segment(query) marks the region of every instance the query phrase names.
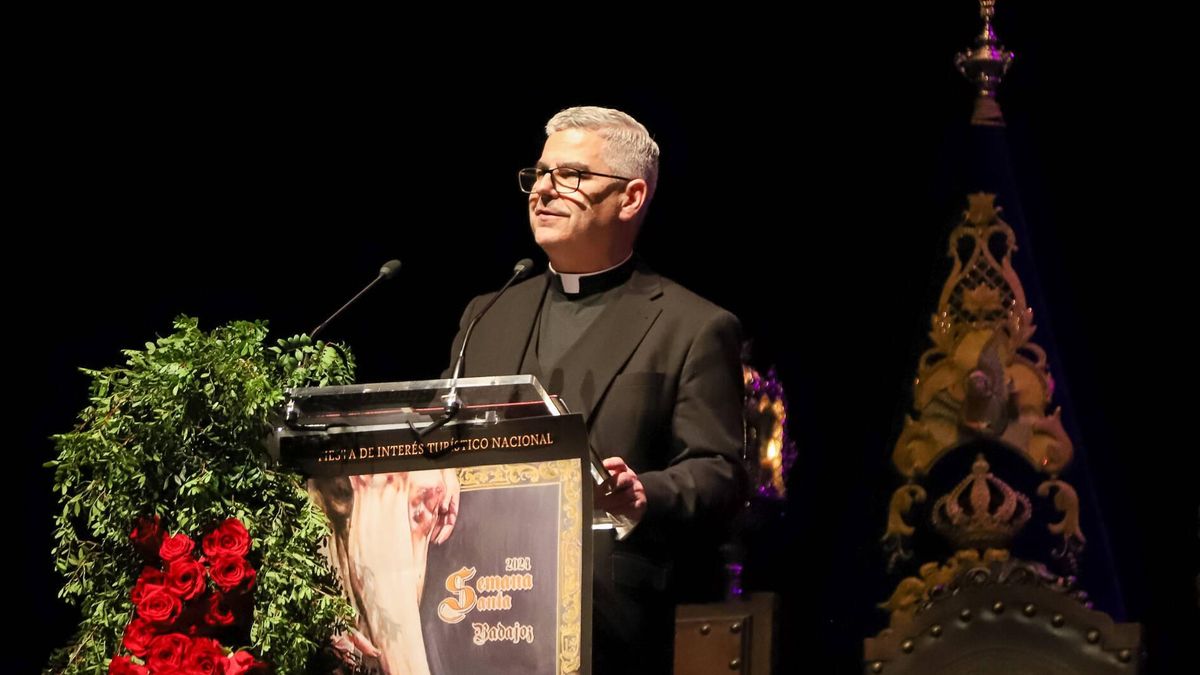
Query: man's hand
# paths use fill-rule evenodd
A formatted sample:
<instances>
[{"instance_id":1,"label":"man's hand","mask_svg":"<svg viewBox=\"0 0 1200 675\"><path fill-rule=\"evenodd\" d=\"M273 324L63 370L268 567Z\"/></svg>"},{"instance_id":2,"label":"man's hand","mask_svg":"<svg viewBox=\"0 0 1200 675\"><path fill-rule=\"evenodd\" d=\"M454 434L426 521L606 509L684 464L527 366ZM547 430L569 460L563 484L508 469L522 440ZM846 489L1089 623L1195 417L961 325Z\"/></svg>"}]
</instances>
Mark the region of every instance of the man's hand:
<instances>
[{"instance_id":1,"label":"man's hand","mask_svg":"<svg viewBox=\"0 0 1200 675\"><path fill-rule=\"evenodd\" d=\"M645 514L647 502L644 488L636 473L619 457L611 457L603 460L603 465L613 475L608 484L612 491L606 494L605 486L596 486L594 493L594 502L595 506L611 514L625 517L635 524L639 522Z\"/></svg>"},{"instance_id":2,"label":"man's hand","mask_svg":"<svg viewBox=\"0 0 1200 675\"><path fill-rule=\"evenodd\" d=\"M342 662L355 669L362 665L363 657L377 658L382 654L370 641L367 637L357 630L352 629L347 633L341 633L335 636L332 641L333 648Z\"/></svg>"},{"instance_id":3,"label":"man's hand","mask_svg":"<svg viewBox=\"0 0 1200 675\"><path fill-rule=\"evenodd\" d=\"M431 543L440 545L449 539L458 515L461 488L454 469L410 471L408 482L408 496L412 530L416 536L427 538Z\"/></svg>"},{"instance_id":4,"label":"man's hand","mask_svg":"<svg viewBox=\"0 0 1200 675\"><path fill-rule=\"evenodd\" d=\"M458 516L461 489L454 469L433 469L420 471L354 475L350 479L355 499L347 543L348 575L353 594L362 602L360 624L365 632L363 644L355 643L353 634L348 637L350 644L365 655L377 654L383 671L398 675L430 675L419 610L424 585L429 545L446 541L451 535Z\"/></svg>"}]
</instances>

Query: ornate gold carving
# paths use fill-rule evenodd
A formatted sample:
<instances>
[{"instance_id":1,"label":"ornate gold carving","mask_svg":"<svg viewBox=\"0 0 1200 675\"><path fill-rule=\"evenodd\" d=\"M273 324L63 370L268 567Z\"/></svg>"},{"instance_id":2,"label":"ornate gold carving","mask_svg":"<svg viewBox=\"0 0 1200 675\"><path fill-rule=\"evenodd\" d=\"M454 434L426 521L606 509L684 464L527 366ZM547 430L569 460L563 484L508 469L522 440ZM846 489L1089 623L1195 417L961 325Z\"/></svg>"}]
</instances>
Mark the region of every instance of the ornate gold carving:
<instances>
[{"instance_id":1,"label":"ornate gold carving","mask_svg":"<svg viewBox=\"0 0 1200 675\"><path fill-rule=\"evenodd\" d=\"M582 607L583 596L577 591L581 586L583 564L582 555L583 519L579 506L581 502L582 488L577 460L568 460L557 463L562 465L562 504L564 505L560 527L560 589L569 589L569 593L560 591L559 674L578 673L581 669Z\"/></svg>"},{"instance_id":2,"label":"ornate gold carving","mask_svg":"<svg viewBox=\"0 0 1200 675\"><path fill-rule=\"evenodd\" d=\"M932 515L932 523L958 547L980 549L1005 547L1015 534L1021 530L1031 516L1031 505L1029 499L989 472L989 466L981 453L973 464L972 473L950 492L936 500Z\"/></svg>"},{"instance_id":3,"label":"ornate gold carving","mask_svg":"<svg viewBox=\"0 0 1200 675\"><path fill-rule=\"evenodd\" d=\"M949 584L963 571L977 565L981 562L1004 562L1010 558L1007 550L988 549L981 555L976 549L958 550L943 566L933 561L922 565L919 570L919 577L906 577L900 581L890 598L878 606L890 612L890 627L896 628L909 623L922 604L930 600L935 590Z\"/></svg>"},{"instance_id":4,"label":"ornate gold carving","mask_svg":"<svg viewBox=\"0 0 1200 675\"><path fill-rule=\"evenodd\" d=\"M1032 313L1010 259L1016 247L1014 231L1000 217L992 194L972 194L962 223L951 233L949 251L955 265L942 290L937 311L930 320L933 346L920 357L914 388L915 417L910 415L892 453L894 464L905 477L923 476L947 452L972 437L993 438L1023 455L1035 469L1055 477L1073 457L1073 446L1062 428L1058 410L1046 415L1053 387L1044 351L1030 340L1035 330Z\"/></svg>"},{"instance_id":5,"label":"ornate gold carving","mask_svg":"<svg viewBox=\"0 0 1200 675\"><path fill-rule=\"evenodd\" d=\"M909 478L924 475L942 454L958 442L957 416L951 405L944 403L947 397L940 397L932 401L919 421L910 416L906 416L904 427L897 441L893 456L894 463L902 475Z\"/></svg>"},{"instance_id":6,"label":"ornate gold carving","mask_svg":"<svg viewBox=\"0 0 1200 675\"><path fill-rule=\"evenodd\" d=\"M542 475L546 471L554 471L544 465L555 463L553 462L533 464L508 464L468 467L458 470L459 478L462 489L478 489L484 487L501 487L510 485L529 484L556 480L557 476L552 473L548 475Z\"/></svg>"},{"instance_id":7,"label":"ornate gold carving","mask_svg":"<svg viewBox=\"0 0 1200 675\"><path fill-rule=\"evenodd\" d=\"M1011 260L1017 244L1014 231L1000 217L994 194L970 194L962 220L949 237L948 253L954 263L931 319L931 347L921 355L913 386L914 412L907 417L893 450L893 463L908 482L892 495L883 543L891 553L889 567L912 556L904 550L905 541L916 529L904 518L926 494L917 482L925 478L941 458L967 443L978 441L1010 449L1025 459L1034 470L1048 476L1037 492L1045 498L1057 487L1053 502L1064 518L1048 528L1063 537L1064 546L1053 555L1066 558L1074 569L1074 555L1083 545L1076 492L1057 477L1072 460L1073 446L1062 425L1060 408L1049 409L1054 386L1044 350L1031 340L1037 328ZM931 523L961 551L946 565L926 564L919 576L903 579L883 607L891 612L893 625L912 617L930 597L931 589L955 574L963 561L971 561L979 549L996 556L1027 523L1033 514L1030 500L992 474L981 454L968 477L936 501L931 512Z\"/></svg>"},{"instance_id":8,"label":"ornate gold carving","mask_svg":"<svg viewBox=\"0 0 1200 675\"><path fill-rule=\"evenodd\" d=\"M975 315L983 315L1003 311L1003 306L1000 290L983 286L979 286L968 290L963 293L962 303L965 310L969 313Z\"/></svg>"},{"instance_id":9,"label":"ornate gold carving","mask_svg":"<svg viewBox=\"0 0 1200 675\"><path fill-rule=\"evenodd\" d=\"M1051 480L1041 483L1037 490L1037 494L1042 497L1048 497L1052 489L1058 488L1053 500L1055 508L1063 514L1063 519L1056 523L1048 524L1049 532L1063 536L1065 549L1069 550L1073 547L1077 548L1087 541L1080 527L1079 502L1077 494L1071 485L1061 480Z\"/></svg>"},{"instance_id":10,"label":"ornate gold carving","mask_svg":"<svg viewBox=\"0 0 1200 675\"><path fill-rule=\"evenodd\" d=\"M914 533L914 528L906 523L903 516L908 514L915 503L923 503L926 499L926 491L919 485L908 484L897 489L891 497L887 528L884 540L894 537L908 537Z\"/></svg>"},{"instance_id":11,"label":"ornate gold carving","mask_svg":"<svg viewBox=\"0 0 1200 675\"><path fill-rule=\"evenodd\" d=\"M1073 445L1061 424L1061 408L1056 408L1051 415L1031 420L1030 425L1031 437L1026 451L1027 455L1041 471L1056 477L1069 463L1073 455Z\"/></svg>"}]
</instances>

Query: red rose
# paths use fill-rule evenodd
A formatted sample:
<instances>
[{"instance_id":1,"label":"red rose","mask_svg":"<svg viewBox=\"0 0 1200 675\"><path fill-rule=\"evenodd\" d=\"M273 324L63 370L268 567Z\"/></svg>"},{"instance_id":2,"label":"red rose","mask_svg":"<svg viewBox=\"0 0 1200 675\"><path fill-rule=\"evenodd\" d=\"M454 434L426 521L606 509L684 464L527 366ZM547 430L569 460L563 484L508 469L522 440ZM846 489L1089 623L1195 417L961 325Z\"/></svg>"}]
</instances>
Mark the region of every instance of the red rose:
<instances>
[{"instance_id":1,"label":"red rose","mask_svg":"<svg viewBox=\"0 0 1200 675\"><path fill-rule=\"evenodd\" d=\"M222 675L225 671L226 655L219 642L211 638L192 638L190 648L185 657L183 665L184 670L204 675Z\"/></svg>"},{"instance_id":2,"label":"red rose","mask_svg":"<svg viewBox=\"0 0 1200 675\"><path fill-rule=\"evenodd\" d=\"M111 660L108 671L109 675L148 675L149 671L145 666L138 665L131 662L129 657L123 656L117 656Z\"/></svg>"},{"instance_id":3,"label":"red rose","mask_svg":"<svg viewBox=\"0 0 1200 675\"><path fill-rule=\"evenodd\" d=\"M203 593L206 588L206 580L203 566L198 562L189 558L183 558L172 561L167 572L165 586L167 590L185 600L189 600Z\"/></svg>"},{"instance_id":4,"label":"red rose","mask_svg":"<svg viewBox=\"0 0 1200 675\"><path fill-rule=\"evenodd\" d=\"M208 597L208 609L203 621L210 626L219 627L231 625L235 622L235 617L233 612L226 605L224 596L219 593L214 593Z\"/></svg>"},{"instance_id":5,"label":"red rose","mask_svg":"<svg viewBox=\"0 0 1200 675\"><path fill-rule=\"evenodd\" d=\"M254 570L244 558L228 556L212 559L209 573L213 580L222 591L227 592L244 585L243 590L249 591L253 586L256 575Z\"/></svg>"},{"instance_id":6,"label":"red rose","mask_svg":"<svg viewBox=\"0 0 1200 675\"><path fill-rule=\"evenodd\" d=\"M179 598L171 593L161 586L149 586L143 594L137 606L137 613L146 620L158 625L166 625L175 621L178 617L182 608Z\"/></svg>"},{"instance_id":7,"label":"red rose","mask_svg":"<svg viewBox=\"0 0 1200 675\"><path fill-rule=\"evenodd\" d=\"M166 582L166 576L159 570L149 567L144 567L142 573L131 592L131 598L135 606L140 604L142 598L149 587L162 587Z\"/></svg>"},{"instance_id":8,"label":"red rose","mask_svg":"<svg viewBox=\"0 0 1200 675\"><path fill-rule=\"evenodd\" d=\"M229 657L229 660L226 664L225 675L255 675L264 674L269 671L268 665L262 662L256 661L250 653L245 651L239 651Z\"/></svg>"},{"instance_id":9,"label":"red rose","mask_svg":"<svg viewBox=\"0 0 1200 675\"><path fill-rule=\"evenodd\" d=\"M203 538L203 549L208 558L214 558L226 556L239 557L245 557L250 550L250 540L247 530L239 520L232 518L225 521Z\"/></svg>"},{"instance_id":10,"label":"red rose","mask_svg":"<svg viewBox=\"0 0 1200 675\"><path fill-rule=\"evenodd\" d=\"M132 653L140 658L144 658L149 650L149 646L156 634L153 625L145 619L139 617L133 619L126 628L123 641L124 646Z\"/></svg>"},{"instance_id":11,"label":"red rose","mask_svg":"<svg viewBox=\"0 0 1200 675\"><path fill-rule=\"evenodd\" d=\"M190 556L195 546L193 540L185 534L181 533L165 537L163 540L159 550L159 555L165 564L183 558Z\"/></svg>"},{"instance_id":12,"label":"red rose","mask_svg":"<svg viewBox=\"0 0 1200 675\"><path fill-rule=\"evenodd\" d=\"M130 538L135 548L147 561L156 562L164 532L162 531L159 517L156 515L152 517L140 517L136 519Z\"/></svg>"},{"instance_id":13,"label":"red rose","mask_svg":"<svg viewBox=\"0 0 1200 675\"><path fill-rule=\"evenodd\" d=\"M151 670L156 672L177 669L182 665L183 660L191 645L191 639L184 635L177 633L171 633L156 637L151 643L150 650L147 660L147 664Z\"/></svg>"}]
</instances>

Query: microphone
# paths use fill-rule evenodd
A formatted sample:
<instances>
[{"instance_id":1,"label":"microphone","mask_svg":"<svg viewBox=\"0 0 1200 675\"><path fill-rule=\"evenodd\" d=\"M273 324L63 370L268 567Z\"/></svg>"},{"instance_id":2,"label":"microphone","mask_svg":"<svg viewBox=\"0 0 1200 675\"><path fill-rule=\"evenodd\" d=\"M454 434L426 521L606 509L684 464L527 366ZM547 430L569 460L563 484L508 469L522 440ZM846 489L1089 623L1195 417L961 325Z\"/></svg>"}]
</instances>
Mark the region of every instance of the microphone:
<instances>
[{"instance_id":1,"label":"microphone","mask_svg":"<svg viewBox=\"0 0 1200 675\"><path fill-rule=\"evenodd\" d=\"M401 266L401 262L396 258L385 263L380 269L376 278L360 291L339 309L310 333L310 337L315 340L316 336L330 323L380 281L390 279L398 272Z\"/></svg>"},{"instance_id":2,"label":"microphone","mask_svg":"<svg viewBox=\"0 0 1200 675\"><path fill-rule=\"evenodd\" d=\"M457 393L457 384L462 371L466 349L473 329L477 323L513 283L527 276L533 267L533 261L528 258L524 258L515 265L511 277L503 286L471 321L464 334L464 338L457 357L452 375L450 388L444 408L446 416L444 420L448 421L456 415L461 407L462 402Z\"/></svg>"}]
</instances>

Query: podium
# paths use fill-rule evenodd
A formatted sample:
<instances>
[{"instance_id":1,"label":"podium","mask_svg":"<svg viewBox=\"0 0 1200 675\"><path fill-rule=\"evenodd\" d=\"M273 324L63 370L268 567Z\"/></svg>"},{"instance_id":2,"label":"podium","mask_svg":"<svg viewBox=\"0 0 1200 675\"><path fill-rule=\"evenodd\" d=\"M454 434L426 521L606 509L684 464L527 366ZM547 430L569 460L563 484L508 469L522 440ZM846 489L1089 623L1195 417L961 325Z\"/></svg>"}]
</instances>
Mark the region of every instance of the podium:
<instances>
[{"instance_id":1,"label":"podium","mask_svg":"<svg viewBox=\"0 0 1200 675\"><path fill-rule=\"evenodd\" d=\"M444 404L452 382L438 380L297 389L290 391L284 422L276 431L280 460L308 476L308 492L329 517L332 529L326 552L358 614L358 629L370 644L363 651L364 666L392 675L473 673L549 675L590 672L592 524L592 484L605 475L589 449L582 416L569 413L529 375L459 379L455 387L463 406L449 419Z\"/></svg>"}]
</instances>

